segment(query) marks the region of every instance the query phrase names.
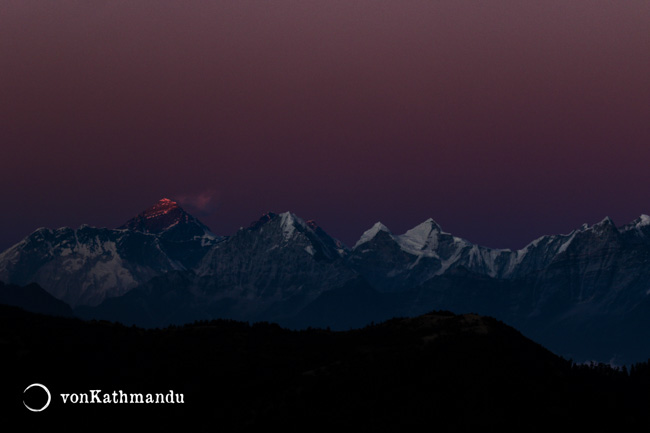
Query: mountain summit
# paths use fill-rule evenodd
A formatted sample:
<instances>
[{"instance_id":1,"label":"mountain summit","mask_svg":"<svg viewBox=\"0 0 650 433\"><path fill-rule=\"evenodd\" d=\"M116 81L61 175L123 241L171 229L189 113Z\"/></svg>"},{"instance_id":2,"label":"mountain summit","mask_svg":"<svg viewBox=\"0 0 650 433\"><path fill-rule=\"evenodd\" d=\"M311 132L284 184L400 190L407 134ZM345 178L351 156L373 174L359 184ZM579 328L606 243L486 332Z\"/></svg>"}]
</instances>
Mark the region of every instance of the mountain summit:
<instances>
[{"instance_id":1,"label":"mountain summit","mask_svg":"<svg viewBox=\"0 0 650 433\"><path fill-rule=\"evenodd\" d=\"M35 282L51 294L72 306L98 304L108 297L120 296L137 286L167 272L191 269L197 265L212 246L222 240L194 217L188 214L174 201L164 198L117 229L98 228L85 225L75 229L64 227L55 230L42 228L0 254L0 280L14 284L25 285Z\"/></svg>"},{"instance_id":2,"label":"mountain summit","mask_svg":"<svg viewBox=\"0 0 650 433\"><path fill-rule=\"evenodd\" d=\"M208 228L194 217L187 213L179 206L177 202L167 198L163 198L152 206L134 217L117 229L126 229L145 233L158 234L168 230L178 225L183 225L187 224L196 226L199 229L196 234L200 235L211 232Z\"/></svg>"}]
</instances>

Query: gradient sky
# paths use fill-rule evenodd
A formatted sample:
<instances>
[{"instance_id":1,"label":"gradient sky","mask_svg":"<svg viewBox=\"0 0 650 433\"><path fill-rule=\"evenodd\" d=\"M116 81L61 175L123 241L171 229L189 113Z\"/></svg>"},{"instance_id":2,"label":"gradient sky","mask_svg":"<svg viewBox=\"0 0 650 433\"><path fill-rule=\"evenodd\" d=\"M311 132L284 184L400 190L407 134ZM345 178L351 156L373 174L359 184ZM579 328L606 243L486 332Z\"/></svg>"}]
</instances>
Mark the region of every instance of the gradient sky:
<instances>
[{"instance_id":1,"label":"gradient sky","mask_svg":"<svg viewBox=\"0 0 650 433\"><path fill-rule=\"evenodd\" d=\"M176 199L219 234L230 235L268 211L291 211L306 219L314 219L328 232L351 246L378 219L398 234L432 216L447 231L485 246L519 248L542 234L566 233L586 222L595 223L608 214L619 226L650 210L650 2L640 1L262 1L1 1L0 8L0 250L41 227L80 226L115 227L164 196Z\"/></svg>"}]
</instances>

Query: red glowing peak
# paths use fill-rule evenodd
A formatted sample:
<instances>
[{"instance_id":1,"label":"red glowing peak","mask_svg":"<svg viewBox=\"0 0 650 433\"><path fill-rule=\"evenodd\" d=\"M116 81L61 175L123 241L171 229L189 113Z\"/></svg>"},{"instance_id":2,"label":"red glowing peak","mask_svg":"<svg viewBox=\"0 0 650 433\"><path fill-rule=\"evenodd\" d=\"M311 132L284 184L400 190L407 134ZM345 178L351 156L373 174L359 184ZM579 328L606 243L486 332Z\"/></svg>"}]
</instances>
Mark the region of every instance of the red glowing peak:
<instances>
[{"instance_id":1,"label":"red glowing peak","mask_svg":"<svg viewBox=\"0 0 650 433\"><path fill-rule=\"evenodd\" d=\"M143 212L141 215L148 219L155 218L173 211L176 209L181 209L177 202L174 201L167 198L163 198L151 207Z\"/></svg>"},{"instance_id":2,"label":"red glowing peak","mask_svg":"<svg viewBox=\"0 0 650 433\"><path fill-rule=\"evenodd\" d=\"M188 223L192 218L176 202L168 198L163 198L152 206L135 217L119 228L122 229L129 229L149 233L159 233L168 229L180 223Z\"/></svg>"},{"instance_id":3,"label":"red glowing peak","mask_svg":"<svg viewBox=\"0 0 650 433\"><path fill-rule=\"evenodd\" d=\"M157 205L174 206L178 206L177 202L174 201L168 198L162 198L157 204Z\"/></svg>"},{"instance_id":4,"label":"red glowing peak","mask_svg":"<svg viewBox=\"0 0 650 433\"><path fill-rule=\"evenodd\" d=\"M183 242L189 239L204 239L216 239L216 237L204 224L181 208L178 203L168 198L163 198L155 204L128 221L117 229L124 229L153 234L164 234L167 240L171 240L177 242Z\"/></svg>"}]
</instances>

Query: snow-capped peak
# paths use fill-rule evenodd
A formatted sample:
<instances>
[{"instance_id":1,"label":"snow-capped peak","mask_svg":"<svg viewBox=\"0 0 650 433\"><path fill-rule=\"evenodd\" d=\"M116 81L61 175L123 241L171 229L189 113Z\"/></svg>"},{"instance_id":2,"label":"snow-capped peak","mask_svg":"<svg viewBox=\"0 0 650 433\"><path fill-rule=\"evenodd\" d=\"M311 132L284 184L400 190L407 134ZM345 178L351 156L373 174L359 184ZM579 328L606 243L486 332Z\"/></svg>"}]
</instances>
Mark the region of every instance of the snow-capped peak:
<instances>
[{"instance_id":1,"label":"snow-capped peak","mask_svg":"<svg viewBox=\"0 0 650 433\"><path fill-rule=\"evenodd\" d=\"M626 226L626 228L634 228L639 229L643 227L648 226L650 225L650 216L646 215L647 214L643 214Z\"/></svg>"},{"instance_id":2,"label":"snow-capped peak","mask_svg":"<svg viewBox=\"0 0 650 433\"><path fill-rule=\"evenodd\" d=\"M357 248L358 246L363 244L373 239L378 233L382 231L386 232L390 234L390 230L384 225L380 222L377 222L369 229L363 233L361 237L354 246L353 249Z\"/></svg>"},{"instance_id":3,"label":"snow-capped peak","mask_svg":"<svg viewBox=\"0 0 650 433\"><path fill-rule=\"evenodd\" d=\"M167 198L163 198L156 203L121 226L117 229L126 229L155 234L160 233L180 224L191 224L200 228L201 235L205 234L209 236L214 237L210 230L192 216L187 213L179 206L177 202Z\"/></svg>"},{"instance_id":4,"label":"snow-capped peak","mask_svg":"<svg viewBox=\"0 0 650 433\"><path fill-rule=\"evenodd\" d=\"M600 230L606 227L610 226L615 228L616 227L612 219L608 216L607 216L597 223L590 225L587 223L583 223L581 227L576 231L582 232L587 231L591 231L595 229ZM553 236L558 236L557 234Z\"/></svg>"},{"instance_id":5,"label":"snow-capped peak","mask_svg":"<svg viewBox=\"0 0 650 433\"><path fill-rule=\"evenodd\" d=\"M406 232L403 236L414 238L427 239L431 234L433 232L441 233L442 231L441 227L431 218L430 218L411 229Z\"/></svg>"},{"instance_id":6,"label":"snow-capped peak","mask_svg":"<svg viewBox=\"0 0 650 433\"><path fill-rule=\"evenodd\" d=\"M618 231L614 222L610 217L606 217L596 224L589 228L596 233L603 233L613 231Z\"/></svg>"},{"instance_id":7,"label":"snow-capped peak","mask_svg":"<svg viewBox=\"0 0 650 433\"><path fill-rule=\"evenodd\" d=\"M163 198L151 207L144 212L143 215L146 219L150 219L158 217L167 214L175 209L178 209L179 207L178 203L167 198Z\"/></svg>"},{"instance_id":8,"label":"snow-capped peak","mask_svg":"<svg viewBox=\"0 0 650 433\"><path fill-rule=\"evenodd\" d=\"M438 235L442 233L442 228L432 219L430 218L398 237L400 245L405 251L412 252L421 251L425 249L433 249L437 248L438 242Z\"/></svg>"},{"instance_id":9,"label":"snow-capped peak","mask_svg":"<svg viewBox=\"0 0 650 433\"><path fill-rule=\"evenodd\" d=\"M604 218L598 223L593 226L596 226L610 225L614 226L614 223L612 219L608 216L607 216Z\"/></svg>"},{"instance_id":10,"label":"snow-capped peak","mask_svg":"<svg viewBox=\"0 0 650 433\"><path fill-rule=\"evenodd\" d=\"M647 214L643 214L631 222L621 228L621 231L628 231L633 230L642 231L646 227L650 226L650 216L646 215Z\"/></svg>"},{"instance_id":11,"label":"snow-capped peak","mask_svg":"<svg viewBox=\"0 0 650 433\"><path fill-rule=\"evenodd\" d=\"M298 225L304 228L308 228L308 225L301 218L290 212L285 212L278 215L281 219L280 225L283 231L284 237L286 241L292 238L295 231L297 225Z\"/></svg>"}]
</instances>

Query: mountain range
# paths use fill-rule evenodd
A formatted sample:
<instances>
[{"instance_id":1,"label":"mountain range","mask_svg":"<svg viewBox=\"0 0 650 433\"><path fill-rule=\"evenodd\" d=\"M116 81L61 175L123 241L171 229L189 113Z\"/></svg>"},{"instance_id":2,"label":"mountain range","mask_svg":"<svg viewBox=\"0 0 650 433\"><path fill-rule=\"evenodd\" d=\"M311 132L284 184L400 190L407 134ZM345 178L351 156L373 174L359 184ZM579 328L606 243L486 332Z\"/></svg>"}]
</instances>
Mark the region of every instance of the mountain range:
<instances>
[{"instance_id":1,"label":"mountain range","mask_svg":"<svg viewBox=\"0 0 650 433\"><path fill-rule=\"evenodd\" d=\"M41 228L0 254L0 281L18 286L36 283L56 298L69 304L80 317L114 320L153 328L204 319L223 318L251 321L271 321L295 328L314 326L348 329L397 316L415 316L436 309L487 314L510 324L557 353L580 360L594 359L618 362L645 360L650 356L650 219L646 214L619 228L608 217L591 226L586 224L568 234L542 236L519 250L493 249L477 245L446 232L431 218L398 236L381 223L374 224L351 249L327 234L315 221L306 221L291 213L268 213L231 236L217 236L172 200L163 199L116 229L88 227L51 229Z\"/></svg>"}]
</instances>

